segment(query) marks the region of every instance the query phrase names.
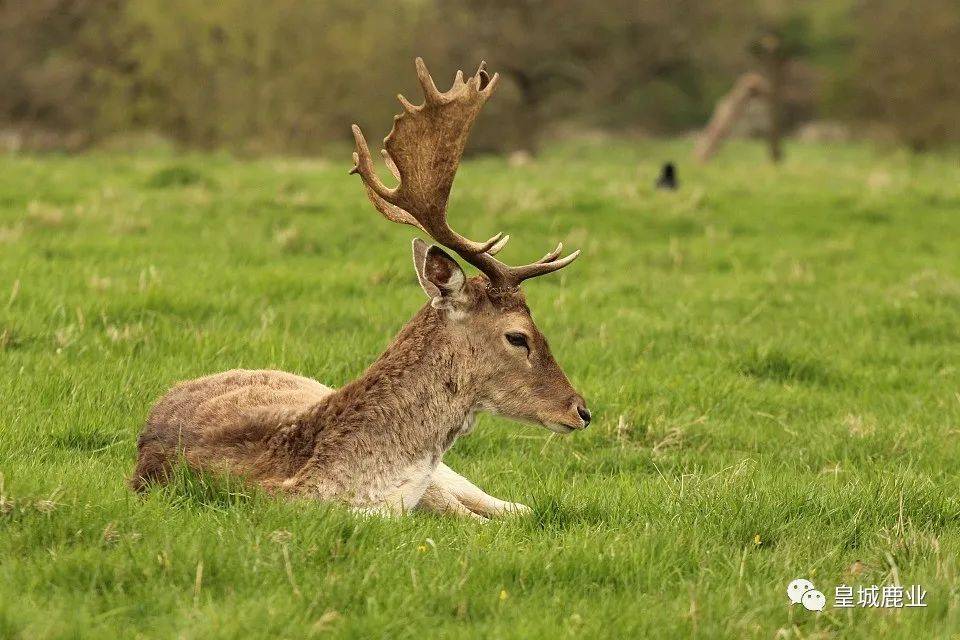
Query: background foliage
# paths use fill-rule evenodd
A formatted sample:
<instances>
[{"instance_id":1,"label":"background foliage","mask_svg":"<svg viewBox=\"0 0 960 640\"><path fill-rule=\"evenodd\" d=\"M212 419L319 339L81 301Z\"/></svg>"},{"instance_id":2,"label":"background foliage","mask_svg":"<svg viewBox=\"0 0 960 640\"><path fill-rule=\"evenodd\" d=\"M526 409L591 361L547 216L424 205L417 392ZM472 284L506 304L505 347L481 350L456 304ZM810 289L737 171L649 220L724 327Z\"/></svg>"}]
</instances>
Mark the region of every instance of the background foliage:
<instances>
[{"instance_id":1,"label":"background foliage","mask_svg":"<svg viewBox=\"0 0 960 640\"><path fill-rule=\"evenodd\" d=\"M959 141L960 82L954 68L960 56L960 6L953 0L812 0L801 3L772 0L373 0L302 0L201 2L197 0L0 0L0 121L22 133L35 146L81 147L131 131L152 131L194 148L226 147L248 153L317 152L344 139L353 120L384 134L395 107L382 97L401 88L415 96L411 60L424 55L438 79L451 77L457 65L468 66L483 58L507 77L498 100L492 103L473 142L482 150L537 149L543 134L564 127L677 134L703 125L715 102L739 74L756 66L748 47L758 34L771 29L786 30L798 53L791 66L788 124L812 118L845 119L863 129L898 138L918 149Z\"/></svg>"}]
</instances>

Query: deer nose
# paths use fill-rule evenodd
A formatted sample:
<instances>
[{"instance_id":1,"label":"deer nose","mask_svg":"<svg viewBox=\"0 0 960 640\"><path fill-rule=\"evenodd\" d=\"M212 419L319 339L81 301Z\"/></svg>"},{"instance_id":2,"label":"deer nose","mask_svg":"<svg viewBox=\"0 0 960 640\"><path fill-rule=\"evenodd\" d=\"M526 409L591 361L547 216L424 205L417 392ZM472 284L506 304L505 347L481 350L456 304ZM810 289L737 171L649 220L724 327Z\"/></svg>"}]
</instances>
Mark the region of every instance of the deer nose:
<instances>
[{"instance_id":1,"label":"deer nose","mask_svg":"<svg viewBox=\"0 0 960 640\"><path fill-rule=\"evenodd\" d=\"M584 428L590 424L592 416L590 411L582 404L577 404L576 409L577 413L584 423Z\"/></svg>"}]
</instances>

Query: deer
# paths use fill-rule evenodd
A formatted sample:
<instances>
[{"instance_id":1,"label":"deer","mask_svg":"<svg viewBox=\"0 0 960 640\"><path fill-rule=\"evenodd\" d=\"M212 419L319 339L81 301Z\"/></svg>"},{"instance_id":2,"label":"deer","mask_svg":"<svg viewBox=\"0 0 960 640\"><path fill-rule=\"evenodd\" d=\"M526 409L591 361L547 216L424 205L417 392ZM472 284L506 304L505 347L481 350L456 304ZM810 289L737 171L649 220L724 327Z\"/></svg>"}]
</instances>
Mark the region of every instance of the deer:
<instances>
[{"instance_id":1,"label":"deer","mask_svg":"<svg viewBox=\"0 0 960 640\"><path fill-rule=\"evenodd\" d=\"M414 105L398 94L403 109L384 141L383 160L399 184L390 188L379 179L363 132L354 124L353 175L358 173L372 206L388 220L413 226L429 236L435 245L416 237L411 244L415 275L428 300L360 377L336 390L297 374L271 370L230 370L177 384L152 407L138 440L138 462L129 483L137 493L170 480L175 463L182 460L191 469L224 472L258 484L269 493L339 503L358 512L391 516L416 510L483 520L531 512L525 504L492 497L444 464L443 457L458 438L472 431L477 414L484 411L567 434L587 428L592 414L557 363L543 334L535 325L520 286L526 280L561 270L580 256L578 250L562 258L562 243L535 263L510 267L495 257L510 238L500 232L484 241L470 240L447 224L448 198L473 122L497 86L499 75L489 76L484 62L467 81L459 71L450 90L440 93L421 58L414 62L425 97L423 105ZM480 272L469 279L451 252Z\"/></svg>"}]
</instances>

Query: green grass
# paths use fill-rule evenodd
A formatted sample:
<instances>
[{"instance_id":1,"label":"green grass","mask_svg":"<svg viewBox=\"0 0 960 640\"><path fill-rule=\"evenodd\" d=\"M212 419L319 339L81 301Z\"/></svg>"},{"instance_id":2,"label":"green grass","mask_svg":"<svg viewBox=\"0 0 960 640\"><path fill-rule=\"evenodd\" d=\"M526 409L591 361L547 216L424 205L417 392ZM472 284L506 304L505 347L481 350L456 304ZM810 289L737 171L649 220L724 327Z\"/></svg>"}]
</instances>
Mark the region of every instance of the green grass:
<instances>
[{"instance_id":1,"label":"green grass","mask_svg":"<svg viewBox=\"0 0 960 640\"><path fill-rule=\"evenodd\" d=\"M475 159L461 169L450 217L457 228L478 239L504 229L515 238L504 254L508 262L535 259L559 240L585 251L575 266L525 287L535 316L570 378L595 411L594 426L570 438L488 417L446 457L449 464L491 493L532 505L533 517L484 525L420 515L394 520L360 519L332 506L275 500L237 482L179 473L173 485L139 500L125 489L138 431L152 402L175 381L234 367L287 369L337 386L359 374L423 302L408 256L411 230L378 218L343 156L334 162L286 159L240 162L221 156L6 157L0 166L0 638L396 637L927 638L960 633L960 164L955 157L917 157L859 147L791 146L783 168L768 167L759 144L733 144L708 168L690 167L688 144L651 143L556 147L535 165L513 169L497 159ZM833 609L834 585L888 585L896 579L927 589L927 609ZM828 609L819 616L787 604L786 583L807 576L827 595ZM679 158L682 191L662 194L650 188L659 163Z\"/></svg>"}]
</instances>

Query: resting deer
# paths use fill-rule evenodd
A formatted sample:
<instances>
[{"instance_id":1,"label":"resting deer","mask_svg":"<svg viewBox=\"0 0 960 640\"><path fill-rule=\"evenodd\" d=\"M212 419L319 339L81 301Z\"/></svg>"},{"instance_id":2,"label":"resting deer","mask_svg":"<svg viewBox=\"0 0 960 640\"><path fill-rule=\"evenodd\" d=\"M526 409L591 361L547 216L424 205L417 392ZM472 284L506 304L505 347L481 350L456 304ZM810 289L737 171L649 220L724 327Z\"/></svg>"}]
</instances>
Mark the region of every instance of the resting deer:
<instances>
[{"instance_id":1,"label":"resting deer","mask_svg":"<svg viewBox=\"0 0 960 640\"><path fill-rule=\"evenodd\" d=\"M497 85L498 76L489 77L483 65L466 82L459 71L450 91L439 92L421 59L415 61L426 102L417 107L398 95L404 111L384 141L384 159L400 185L390 189L377 177L367 143L356 124L354 163L374 207L389 220L413 225L432 237L437 246L413 240L413 259L417 277L429 300L361 377L336 390L307 378L285 372L234 370L178 384L154 406L138 442L139 460L130 486L139 491L168 479L174 461L181 455L192 468L224 470L253 480L270 491L343 502L360 511L400 513L416 508L483 519L529 510L525 505L493 498L443 464L442 457L459 436L471 431L476 413L486 411L543 426L562 434L585 428L592 417L583 399L571 386L532 319L519 285L525 280L559 270L577 258L579 251L561 259L561 245L534 264L512 267L495 258L510 236L498 234L483 242L471 241L451 228L446 219L447 200L472 123ZM482 275L469 278L441 245L478 269Z\"/></svg>"}]
</instances>

